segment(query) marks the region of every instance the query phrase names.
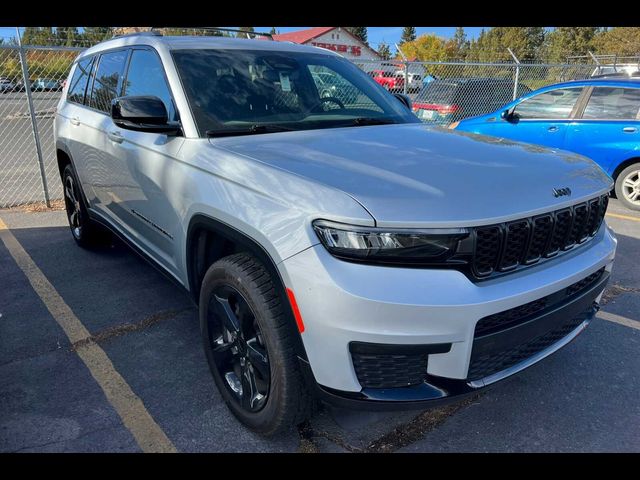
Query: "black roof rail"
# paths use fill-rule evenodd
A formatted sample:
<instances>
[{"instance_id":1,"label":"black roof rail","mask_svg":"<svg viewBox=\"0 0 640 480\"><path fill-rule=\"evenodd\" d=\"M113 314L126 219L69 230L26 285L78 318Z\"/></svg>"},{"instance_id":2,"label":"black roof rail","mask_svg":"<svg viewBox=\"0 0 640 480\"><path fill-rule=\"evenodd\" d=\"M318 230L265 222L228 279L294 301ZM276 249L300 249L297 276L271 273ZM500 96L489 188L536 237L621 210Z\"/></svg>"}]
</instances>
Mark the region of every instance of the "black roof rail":
<instances>
[{"instance_id":1,"label":"black roof rail","mask_svg":"<svg viewBox=\"0 0 640 480\"><path fill-rule=\"evenodd\" d=\"M195 30L193 31L202 30L208 30L226 32L238 33L242 33L246 34L250 39L249 35L254 35L266 37L272 41L273 41L273 36L271 33L261 32L250 32L243 30L239 29L235 29L223 27L152 27L150 32L154 32L159 35L163 35L159 30L167 28L171 28L187 30Z\"/></svg>"}]
</instances>

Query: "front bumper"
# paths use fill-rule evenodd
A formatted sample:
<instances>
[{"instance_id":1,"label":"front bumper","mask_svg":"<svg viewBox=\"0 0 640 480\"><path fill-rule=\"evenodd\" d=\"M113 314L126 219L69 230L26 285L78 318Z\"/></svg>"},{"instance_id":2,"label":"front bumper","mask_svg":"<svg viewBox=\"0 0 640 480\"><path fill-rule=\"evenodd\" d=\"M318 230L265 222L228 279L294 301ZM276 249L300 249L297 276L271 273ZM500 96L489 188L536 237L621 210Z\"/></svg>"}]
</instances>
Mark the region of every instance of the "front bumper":
<instances>
[{"instance_id":1,"label":"front bumper","mask_svg":"<svg viewBox=\"0 0 640 480\"><path fill-rule=\"evenodd\" d=\"M397 406L416 405L468 393L512 374L551 354L583 330L592 317L607 280L615 253L616 241L606 225L588 244L557 259L502 277L474 284L461 272L450 270L393 268L356 264L335 259L320 244L284 261L288 285L295 293L305 326L302 336L311 372L324 397L334 401L383 403ZM482 318L520 306L563 290L602 268L606 272L600 280L581 294L580 298L565 302L541 323L549 327L567 317L584 316L570 331L534 355L490 378L469 378L469 369L474 347L476 323ZM362 388L355 370L349 345L353 342L392 345L451 345L445 352L428 354L427 373L423 383L409 387L380 389ZM509 337L518 338L516 331L513 335L505 335L501 341L509 343Z\"/></svg>"}]
</instances>

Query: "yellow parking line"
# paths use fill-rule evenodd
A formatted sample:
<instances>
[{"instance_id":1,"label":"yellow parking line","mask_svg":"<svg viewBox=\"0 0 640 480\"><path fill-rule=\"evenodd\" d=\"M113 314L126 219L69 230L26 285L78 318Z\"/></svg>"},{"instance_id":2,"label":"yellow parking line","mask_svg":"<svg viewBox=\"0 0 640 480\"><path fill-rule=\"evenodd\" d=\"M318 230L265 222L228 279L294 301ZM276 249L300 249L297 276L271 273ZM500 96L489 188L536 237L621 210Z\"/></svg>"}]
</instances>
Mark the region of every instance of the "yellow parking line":
<instances>
[{"instance_id":1,"label":"yellow parking line","mask_svg":"<svg viewBox=\"0 0 640 480\"><path fill-rule=\"evenodd\" d=\"M103 349L90 339L90 334L19 242L0 218L0 238L9 252L53 317L62 328L73 345L80 340L85 340L76 352L85 364L105 394L107 399L117 412L126 428L131 432L143 452L177 452L176 448L148 412L140 398L134 393L123 377L119 374Z\"/></svg>"},{"instance_id":2,"label":"yellow parking line","mask_svg":"<svg viewBox=\"0 0 640 480\"><path fill-rule=\"evenodd\" d=\"M633 221L640 222L640 218L636 217L618 214L612 213L606 213L606 216L608 216L621 219L629 220Z\"/></svg>"},{"instance_id":3,"label":"yellow parking line","mask_svg":"<svg viewBox=\"0 0 640 480\"><path fill-rule=\"evenodd\" d=\"M640 321L633 320L622 316L600 310L597 315L601 319L620 324L621 325L640 330Z\"/></svg>"}]
</instances>

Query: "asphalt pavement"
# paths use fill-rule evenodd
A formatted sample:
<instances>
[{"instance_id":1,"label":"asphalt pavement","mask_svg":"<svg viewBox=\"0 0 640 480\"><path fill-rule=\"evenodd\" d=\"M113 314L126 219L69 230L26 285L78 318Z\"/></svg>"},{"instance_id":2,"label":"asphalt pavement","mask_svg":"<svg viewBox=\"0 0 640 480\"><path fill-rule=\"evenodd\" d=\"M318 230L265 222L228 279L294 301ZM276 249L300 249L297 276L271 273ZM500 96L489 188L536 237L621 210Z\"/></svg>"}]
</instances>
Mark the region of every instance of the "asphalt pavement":
<instances>
[{"instance_id":1,"label":"asphalt pavement","mask_svg":"<svg viewBox=\"0 0 640 480\"><path fill-rule=\"evenodd\" d=\"M174 448L181 452L369 452L575 452L640 451L640 305L640 273L637 266L640 249L640 214L624 209L613 199L607 220L619 237L618 255L601 313L584 333L562 350L519 375L465 401L430 410L381 413L323 408L308 424L275 438L264 438L245 429L228 411L210 376L201 345L196 311L187 294L118 241L91 252L75 247L63 211L29 212L20 209L0 210L0 217L34 265L28 278L4 244L0 241L0 452L93 452L102 451L133 452L147 450L134 425L121 415L124 407L113 401L112 385L101 380L101 371L85 359L78 342L73 344L47 307L62 301L84 326L113 369ZM40 272L53 288L44 296L42 280L32 283L34 272Z\"/></svg>"}]
</instances>

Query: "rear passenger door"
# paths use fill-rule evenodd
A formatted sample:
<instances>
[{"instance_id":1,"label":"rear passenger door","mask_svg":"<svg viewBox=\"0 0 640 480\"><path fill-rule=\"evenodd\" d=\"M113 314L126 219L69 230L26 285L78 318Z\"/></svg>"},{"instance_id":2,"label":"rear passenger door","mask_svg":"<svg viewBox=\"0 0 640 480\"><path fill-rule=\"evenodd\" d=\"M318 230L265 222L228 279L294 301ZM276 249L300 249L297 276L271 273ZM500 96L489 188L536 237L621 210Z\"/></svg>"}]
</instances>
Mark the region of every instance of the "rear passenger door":
<instances>
[{"instance_id":1,"label":"rear passenger door","mask_svg":"<svg viewBox=\"0 0 640 480\"><path fill-rule=\"evenodd\" d=\"M566 138L565 148L586 156L595 161L610 174L614 173L616 167L623 161L640 155L640 88L626 88L619 86L596 86L589 89L587 102L582 112L577 113L579 118L569 127Z\"/></svg>"},{"instance_id":2,"label":"rear passenger door","mask_svg":"<svg viewBox=\"0 0 640 480\"><path fill-rule=\"evenodd\" d=\"M110 183L104 194L110 201L109 208L123 229L153 258L171 272L177 274L174 239L181 224L176 209L183 208L181 200L185 196L175 172L179 167L173 160L184 141L184 137L129 130L118 127L110 120L110 124L107 130L108 176L117 180ZM121 96L157 96L166 104L169 122L179 122L178 116L161 59L151 47L134 47L131 52L122 87Z\"/></svg>"}]
</instances>

